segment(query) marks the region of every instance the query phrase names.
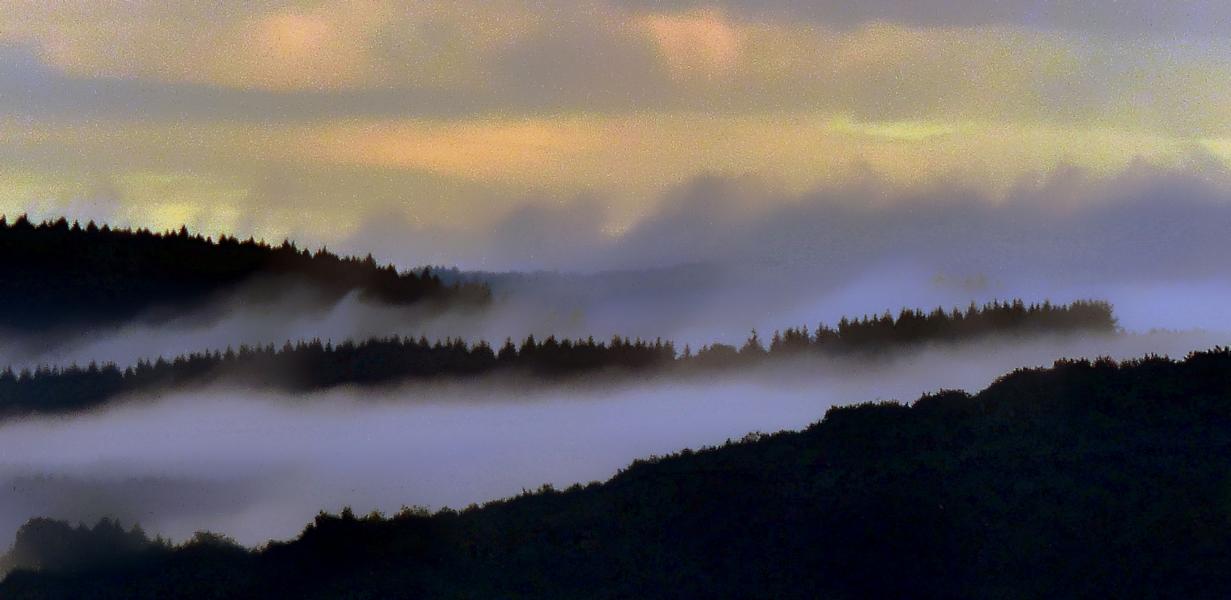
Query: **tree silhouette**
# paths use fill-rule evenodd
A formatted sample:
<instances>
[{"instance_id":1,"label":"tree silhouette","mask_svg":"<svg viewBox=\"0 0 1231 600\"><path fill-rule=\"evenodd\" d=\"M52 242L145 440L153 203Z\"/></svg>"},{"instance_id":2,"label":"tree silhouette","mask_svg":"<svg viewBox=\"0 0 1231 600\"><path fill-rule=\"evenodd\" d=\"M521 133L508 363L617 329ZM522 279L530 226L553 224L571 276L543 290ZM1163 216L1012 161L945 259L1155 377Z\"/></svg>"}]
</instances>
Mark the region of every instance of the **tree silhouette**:
<instances>
[{"instance_id":1,"label":"tree silhouette","mask_svg":"<svg viewBox=\"0 0 1231 600\"><path fill-rule=\"evenodd\" d=\"M112 364L0 371L0 418L42 413L62 413L92 408L124 395L158 392L216 381L295 392L322 389L345 384L374 385L446 377L456 378L515 371L547 379L603 372L615 377L632 372L659 371L686 375L757 364L761 361L810 353L821 359L847 355L879 355L925 343L953 342L991 335L1026 335L1042 333L1114 332L1116 323L1108 303L1080 302L1067 305L1026 305L1018 301L969 308L958 320L939 309L928 314L904 309L897 319L884 316L853 321L843 317L835 330L822 325L810 336L806 327L775 333L767 351L755 330L741 348L718 343L678 356L672 341L613 338L608 342L596 342L593 338L570 340L550 336L541 341L531 334L518 345L508 338L497 352L483 340L470 345L458 337L430 342L425 338L392 337L334 343L318 339L254 347L245 346L140 362L122 370Z\"/></svg>"},{"instance_id":2,"label":"tree silhouette","mask_svg":"<svg viewBox=\"0 0 1231 600\"><path fill-rule=\"evenodd\" d=\"M831 408L820 422L800 432L752 435L719 447L636 461L605 483L542 489L461 511L408 509L392 517L319 514L294 541L273 542L250 552L205 535L177 548L151 542L108 521L89 529L39 519L26 524L6 562L13 571L0 585L0 598L241 597L778 598L1225 597L1231 593L1231 519L1227 518L1227 483L1231 465L1231 350L1218 348L1176 361L1154 356L1120 363L1106 359L1057 361L1051 368L1015 370L977 394L949 390L923 396L911 405L886 402Z\"/></svg>"},{"instance_id":3,"label":"tree silhouette","mask_svg":"<svg viewBox=\"0 0 1231 600\"><path fill-rule=\"evenodd\" d=\"M60 219L35 225L23 215L11 223L0 216L0 256L5 258L0 273L0 329L31 331L120 322L159 309L180 310L197 306L242 285L264 283L274 286L302 283L330 302L352 291L383 303L406 304L419 302L482 303L491 297L486 287L473 283L445 285L430 271L399 273L391 266L379 266L372 258L339 257L322 248L312 253L287 241L276 247L250 239L243 241L224 235L217 240L189 233L186 227L167 233L97 227L92 221L85 227Z\"/></svg>"}]
</instances>

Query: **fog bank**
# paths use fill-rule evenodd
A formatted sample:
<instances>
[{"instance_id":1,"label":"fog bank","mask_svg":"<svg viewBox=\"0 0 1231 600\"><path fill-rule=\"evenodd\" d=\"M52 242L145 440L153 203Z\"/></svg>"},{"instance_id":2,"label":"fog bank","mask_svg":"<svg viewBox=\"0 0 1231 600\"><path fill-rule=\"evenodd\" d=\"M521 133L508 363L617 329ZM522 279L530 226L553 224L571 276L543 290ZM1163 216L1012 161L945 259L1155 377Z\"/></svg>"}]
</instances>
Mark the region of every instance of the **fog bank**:
<instances>
[{"instance_id":1,"label":"fog bank","mask_svg":"<svg viewBox=\"0 0 1231 600\"><path fill-rule=\"evenodd\" d=\"M558 487L607 478L636 458L716 444L751 432L801 428L820 419L830 406L882 399L914 400L923 392L944 388L979 389L1016 367L1049 365L1057 357L1110 355L1122 359L1157 351L1175 356L1229 341L1226 335L1158 333L1143 335L983 343L960 348L926 349L874 364L780 362L736 376L678 381L658 379L613 386L519 387L522 391L502 390L499 382L473 382L436 386L414 385L378 392L341 389L295 397L241 390L210 389L139 399L97 413L11 422L0 426L0 540L10 540L17 527L32 515L90 522L104 515L140 523L148 530L182 540L198 528L223 532L248 545L295 535L319 510L395 511L404 505L461 506L512 495L548 482Z\"/></svg>"},{"instance_id":2,"label":"fog bank","mask_svg":"<svg viewBox=\"0 0 1231 600\"><path fill-rule=\"evenodd\" d=\"M1196 156L1190 164L1168 169L1141 163L1109 177L1064 167L1022 182L1002 198L990 198L956 184L907 193L871 176L865 182L788 196L756 180L703 177L678 187L659 203L660 208L616 235L604 229L601 202L561 203L557 209L531 208L508 215L491 229L471 231L430 230L385 217L341 246L344 252L375 255L405 268L426 263L456 264L478 270L440 273L447 280L483 281L493 289L494 301L486 310L431 312L421 309L375 305L351 295L330 306L313 302L309 291L286 286L261 291L266 303L251 302L245 289L190 314L79 331L64 339L6 340L0 344L0 363L20 365L135 361L242 344L265 344L310 338L340 340L392 335L486 339L494 343L527 335L608 338L613 335L672 339L680 346L742 341L752 329L767 331L913 307L959 306L998 299L1064 302L1089 298L1110 300L1126 330L1225 328L1231 317L1231 238L1231 174L1210 156Z\"/></svg>"}]
</instances>

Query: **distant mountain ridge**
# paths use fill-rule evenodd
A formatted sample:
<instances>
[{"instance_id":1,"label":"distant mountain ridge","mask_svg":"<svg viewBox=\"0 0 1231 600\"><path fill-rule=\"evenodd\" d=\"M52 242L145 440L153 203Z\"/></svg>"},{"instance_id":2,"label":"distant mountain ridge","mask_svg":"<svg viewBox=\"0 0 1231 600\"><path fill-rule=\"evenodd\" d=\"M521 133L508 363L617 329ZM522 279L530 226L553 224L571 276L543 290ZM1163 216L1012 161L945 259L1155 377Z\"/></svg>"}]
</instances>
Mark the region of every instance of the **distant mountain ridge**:
<instances>
[{"instance_id":1,"label":"distant mountain ridge","mask_svg":"<svg viewBox=\"0 0 1231 600\"><path fill-rule=\"evenodd\" d=\"M322 249L310 253L288 241L277 247L250 239L243 241L225 235L216 240L181 229L177 232L155 233L145 229L129 230L58 220L35 224L24 215L11 222L0 216L0 330L30 332L119 323L159 309L173 314L188 310L247 284L305 285L325 302L354 291L378 302L396 304L425 302L473 304L486 302L491 296L485 285L473 283L445 283L428 270L400 273L390 265L379 265L370 255L364 258L341 257Z\"/></svg>"},{"instance_id":2,"label":"distant mountain ridge","mask_svg":"<svg viewBox=\"0 0 1231 600\"><path fill-rule=\"evenodd\" d=\"M825 358L882 356L927 343L953 343L991 336L1110 334L1117 330L1112 307L1106 302L1080 301L1064 305L1030 304L1017 300L944 311L901 310L896 317L888 314L840 320L836 327L821 324L812 332L805 326L774 333L767 343L755 333L740 347L714 343L695 352L687 346L681 351L671 341L615 338L609 341L527 338L517 345L510 339L497 349L485 342L469 344L459 338L439 341L398 337L332 344L320 340L205 352L141 363L122 369L111 364L0 372L0 419L36 414L68 413L97 407L127 395L162 393L209 383L225 383L290 392L321 390L340 385L376 385L428 379L457 378L504 373L528 375L547 380L606 372L618 377L620 373L691 375L752 366L766 360L806 356Z\"/></svg>"}]
</instances>

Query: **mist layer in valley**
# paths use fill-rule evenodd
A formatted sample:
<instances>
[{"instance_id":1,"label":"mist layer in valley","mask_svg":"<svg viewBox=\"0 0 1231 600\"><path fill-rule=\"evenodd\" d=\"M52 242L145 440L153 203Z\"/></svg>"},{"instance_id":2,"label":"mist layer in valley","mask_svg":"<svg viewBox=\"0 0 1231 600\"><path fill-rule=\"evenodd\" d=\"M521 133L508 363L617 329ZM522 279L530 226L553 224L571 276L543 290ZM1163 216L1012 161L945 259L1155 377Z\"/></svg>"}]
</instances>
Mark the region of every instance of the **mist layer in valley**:
<instances>
[{"instance_id":1,"label":"mist layer in valley","mask_svg":"<svg viewBox=\"0 0 1231 600\"><path fill-rule=\"evenodd\" d=\"M374 393L343 388L321 393L289 396L238 389L205 389L153 398L138 398L110 409L75 416L26 419L0 425L0 539L10 539L19 525L34 515L90 522L107 515L180 540L203 528L224 533L250 545L292 536L320 510L395 511L405 505L458 507L516 494L548 482L558 487L607 478L636 458L716 444L753 432L800 428L821 418L830 406L885 399L913 400L922 393L943 388L979 389L1016 367L1049 365L1059 357L1135 357L1154 352L1176 356L1227 342L1227 335L1158 333L985 342L958 347L928 348L869 363L776 362L740 375L682 382L662 379L615 385L526 386L518 393L505 381L474 381L444 385L413 385Z\"/></svg>"},{"instance_id":2,"label":"mist layer in valley","mask_svg":"<svg viewBox=\"0 0 1231 600\"><path fill-rule=\"evenodd\" d=\"M491 288L491 304L442 311L383 303L355 292L323 304L306 288L255 283L182 314L146 315L119 325L80 328L53 338L38 335L6 336L0 347L0 362L18 367L111 361L121 365L204 350L317 338L335 341L392 335L485 339L496 345L507 337L663 337L679 344L738 343L753 329L762 331L908 307L958 306L1014 297L1061 303L1083 298L1102 298L1114 304L1122 327L1130 331L1221 329L1231 316L1227 231L1231 229L1230 178L1223 167L1198 157L1190 164L1170 170L1142 163L1109 177L1063 168L1020 184L999 199L953 185L907 194L876 180L789 196L756 181L710 177L693 181L670 193L658 209L616 236L604 231L599 205L573 202L558 208L529 208L506 216L487 231L430 231L394 218L379 219L335 247L360 255L369 252L406 270L428 262L459 265L461 270L437 270L445 282L480 282ZM262 303L250 302L254 289L260 289Z\"/></svg>"},{"instance_id":3,"label":"mist layer in valley","mask_svg":"<svg viewBox=\"0 0 1231 600\"><path fill-rule=\"evenodd\" d=\"M1231 219L1225 173L1199 165L1179 172L1140 166L1107 181L1063 170L1021 186L1000 202L953 188L907 197L873 184L762 202L770 192L746 182L709 178L681 187L665 208L615 238L600 231L601 221L568 208L511 215L490 236L447 236L392 222L365 229L349 246L406 265L449 260L469 270L440 272L445 281L478 281L490 286L493 301L485 307L438 311L380 303L353 292L327 304L290 285L255 305L245 289L187 313L72 331L71 335L10 337L0 344L0 363L15 366L103 362L122 364L212 349L316 338L336 340L396 335L500 340L530 335L666 338L678 344L740 343L753 328L762 332L911 306L956 306L1017 296L1029 301L1101 298L1114 304L1124 335L1081 339L1039 339L920 350L868 365L773 364L731 379L627 383L610 387L499 386L483 380L444 386L417 385L375 392L342 389L299 395L216 388L141 399L91 414L31 419L0 425L0 541L32 515L86 521L111 515L181 540L197 529L213 529L252 544L293 535L320 509L396 510L403 505L462 506L538 487L606 478L635 458L721 442L757 430L797 429L821 418L828 406L891 398L907 401L940 388L979 389L1009 370L1073 356L1130 358L1153 352L1177 355L1229 342L1223 332L1231 303L1226 257Z\"/></svg>"}]
</instances>

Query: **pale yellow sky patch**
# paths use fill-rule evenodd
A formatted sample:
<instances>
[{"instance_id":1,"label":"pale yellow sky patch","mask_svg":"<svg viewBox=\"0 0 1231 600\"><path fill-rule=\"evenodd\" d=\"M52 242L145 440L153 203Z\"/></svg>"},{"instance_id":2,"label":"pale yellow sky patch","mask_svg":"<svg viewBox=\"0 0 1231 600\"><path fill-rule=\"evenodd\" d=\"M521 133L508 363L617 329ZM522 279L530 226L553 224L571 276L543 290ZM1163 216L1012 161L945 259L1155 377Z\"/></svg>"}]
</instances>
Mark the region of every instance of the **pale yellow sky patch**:
<instances>
[{"instance_id":1,"label":"pale yellow sky patch","mask_svg":"<svg viewBox=\"0 0 1231 600\"><path fill-rule=\"evenodd\" d=\"M1228 166L1231 166L1231 137L1227 138L1205 139L1200 140L1200 146L1222 159Z\"/></svg>"},{"instance_id":2,"label":"pale yellow sky patch","mask_svg":"<svg viewBox=\"0 0 1231 600\"><path fill-rule=\"evenodd\" d=\"M35 214L40 218L50 217L72 198L82 197L88 194L90 186L84 177L66 173L50 173L11 169L0 171L0 213L10 218L25 213Z\"/></svg>"},{"instance_id":3,"label":"pale yellow sky patch","mask_svg":"<svg viewBox=\"0 0 1231 600\"><path fill-rule=\"evenodd\" d=\"M399 215L421 227L460 230L482 229L525 203L558 203L596 194L606 208L606 229L614 235L656 211L666 191L702 174L752 178L781 193L756 195L762 203L775 197L787 201L817 186L838 185L873 174L901 191L954 184L987 192L992 200L1023 177L1071 164L1097 175L1111 175L1140 157L1157 164L1179 164L1193 148L1192 141L1117 130L1059 128L1025 124L967 123L856 123L824 114L721 119L710 115L648 115L637 118L558 117L537 122L472 122L430 126L403 123L266 129L255 143L224 132L208 135L184 132L192 139L130 139L131 129L93 130L89 146L69 146L76 136L39 135L63 140L62 152L93 167L79 171L67 168L0 179L0 210L10 214L36 209L40 216L94 214L116 224L172 230L182 223L207 234L253 235L276 242L286 237L329 243L349 237L374 215ZM193 160L166 159L168 149L196 147ZM106 168L103 154L119 146L130 156ZM1205 144L1231 162L1226 141ZM103 210L80 204L83 200L104 200ZM281 148L278 161L269 159L274 147Z\"/></svg>"},{"instance_id":4,"label":"pale yellow sky patch","mask_svg":"<svg viewBox=\"0 0 1231 600\"><path fill-rule=\"evenodd\" d=\"M586 196L609 208L610 232L654 211L666 192L703 175L756 178L788 196L874 174L901 189L956 182L996 197L1024 176L1067 164L1108 175L1138 159L1176 165L1197 146L1231 162L1231 55L1225 42L1150 41L999 25L970 27L872 23L841 28L706 6L674 11L589 0L578 2L499 0L481 5L443 0L190 3L0 0L0 44L28 48L37 62L16 75L58 90L43 69L81 86L63 88L81 95L60 108L1 103L0 209L55 206L81 198L118 195L119 216L162 229L183 220L211 231L258 231L271 238L306 230L323 239L347 236L376 214L405 214L425 227L482 228L525 203L569 202ZM100 108L93 93L117 95Z\"/></svg>"},{"instance_id":5,"label":"pale yellow sky patch","mask_svg":"<svg viewBox=\"0 0 1231 600\"><path fill-rule=\"evenodd\" d=\"M590 188L610 191L618 195L652 196L679 182L706 173L733 176L752 175L779 182L794 192L837 181L866 166L903 186L957 175L993 192L1007 188L1025 173L1050 169L1064 162L1105 174L1125 166L1135 158L1177 159L1192 147L1190 142L1144 132L1097 127L1089 128L1023 123L898 121L862 122L843 115L812 114L747 116L721 116L691 113L624 116L577 115L512 121L484 120L445 124L395 121L339 124L306 134L308 139L295 145L307 160L427 171L447 176L542 188L565 194Z\"/></svg>"},{"instance_id":6,"label":"pale yellow sky patch","mask_svg":"<svg viewBox=\"0 0 1231 600\"><path fill-rule=\"evenodd\" d=\"M115 178L116 190L124 200L124 221L142 223L154 230L175 230L181 225L187 225L193 229L214 234L236 230L244 217L246 200L250 192L241 180L203 176L192 173L139 171L124 173Z\"/></svg>"},{"instance_id":7,"label":"pale yellow sky patch","mask_svg":"<svg viewBox=\"0 0 1231 600\"><path fill-rule=\"evenodd\" d=\"M913 141L921 141L936 137L954 134L958 130L957 126L951 123L937 123L922 121L872 122L859 122L848 116L838 116L831 119L827 124L828 128L836 132L870 136L890 140Z\"/></svg>"},{"instance_id":8,"label":"pale yellow sky patch","mask_svg":"<svg viewBox=\"0 0 1231 600\"><path fill-rule=\"evenodd\" d=\"M305 142L300 145L306 158L332 163L422 170L465 179L516 181L527 184L537 181L548 182L542 177L547 174L558 181L569 176L574 158L592 152L604 143L595 129L574 121L528 119L511 121L485 120L454 123L436 123L416 120L360 123L340 123L305 132Z\"/></svg>"}]
</instances>

